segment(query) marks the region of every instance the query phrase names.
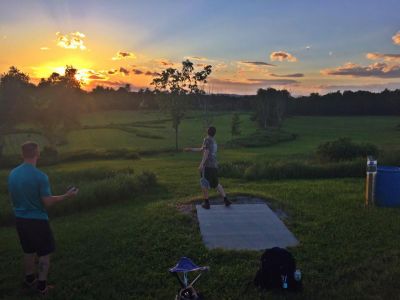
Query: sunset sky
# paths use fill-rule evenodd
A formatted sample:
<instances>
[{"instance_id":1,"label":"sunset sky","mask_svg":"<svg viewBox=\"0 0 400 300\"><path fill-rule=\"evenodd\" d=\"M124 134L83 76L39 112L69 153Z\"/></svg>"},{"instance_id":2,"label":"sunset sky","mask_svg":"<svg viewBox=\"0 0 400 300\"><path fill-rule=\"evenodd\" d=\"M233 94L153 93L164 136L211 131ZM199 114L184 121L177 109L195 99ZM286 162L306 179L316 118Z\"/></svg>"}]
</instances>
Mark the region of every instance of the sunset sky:
<instances>
[{"instance_id":1,"label":"sunset sky","mask_svg":"<svg viewBox=\"0 0 400 300\"><path fill-rule=\"evenodd\" d=\"M88 90L97 85L117 87L129 82L134 90L148 86L156 73L169 66L179 67L182 60L189 58L199 68L207 64L213 65L213 73L206 88L207 92L220 93L254 94L258 88L274 87L287 89L293 94L298 95L313 92L325 93L344 89L377 91L387 88L391 89L400 88L400 0L337 0L333 1L311 0L254 0L248 1L222 0L194 1L162 0L132 1L40 0L12 1L0 0L0 73L6 72L12 64L29 74L34 82L55 72L62 73L66 64L79 68L79 78L85 83L84 88Z\"/></svg>"}]
</instances>

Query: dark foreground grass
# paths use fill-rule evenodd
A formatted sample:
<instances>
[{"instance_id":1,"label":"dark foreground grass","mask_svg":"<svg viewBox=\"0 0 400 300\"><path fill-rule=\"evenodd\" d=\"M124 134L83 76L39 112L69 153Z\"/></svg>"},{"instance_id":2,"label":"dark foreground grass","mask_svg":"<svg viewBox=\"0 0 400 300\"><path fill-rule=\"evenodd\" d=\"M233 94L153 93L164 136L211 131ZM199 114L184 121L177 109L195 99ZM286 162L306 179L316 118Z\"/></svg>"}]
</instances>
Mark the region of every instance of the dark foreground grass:
<instances>
[{"instance_id":1,"label":"dark foreground grass","mask_svg":"<svg viewBox=\"0 0 400 300\"><path fill-rule=\"evenodd\" d=\"M284 209L290 217L285 221L300 241L300 246L291 249L302 271L304 279L304 292L298 295L261 293L249 285L258 267L259 252L249 251L239 251L207 250L202 243L197 223L192 216L183 214L175 208L175 204L187 201L198 193L198 180L195 163L182 156L166 156L162 158L143 159L135 163L134 170L149 169L157 174L160 183L167 191L106 207L55 219L51 221L57 241L58 251L54 254L50 280L58 286L49 299L173 299L178 283L167 271L182 256L190 257L199 264L211 266L210 272L199 281L198 288L210 299L398 299L400 292L398 281L400 274L400 228L398 224L399 209L363 208L363 180L355 178L343 179L260 181L248 182L238 179L224 179L223 183L231 193L249 193L268 198L274 208ZM3 299L25 299L19 288L21 275L20 260L21 253L14 228L1 227L0 232L0 294ZM76 168L89 167L83 164L58 166L56 171L72 171ZM127 167L123 162L115 161L112 167L119 168ZM112 161L96 162L97 167L109 166Z\"/></svg>"}]
</instances>

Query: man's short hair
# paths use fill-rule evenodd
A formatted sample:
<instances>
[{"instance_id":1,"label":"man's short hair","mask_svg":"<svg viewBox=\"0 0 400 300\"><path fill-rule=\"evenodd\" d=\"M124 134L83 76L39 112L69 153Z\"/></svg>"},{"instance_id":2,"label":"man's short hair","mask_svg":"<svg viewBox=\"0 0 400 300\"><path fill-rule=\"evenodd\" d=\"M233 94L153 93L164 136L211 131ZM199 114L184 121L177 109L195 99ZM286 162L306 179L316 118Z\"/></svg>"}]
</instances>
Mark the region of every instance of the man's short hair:
<instances>
[{"instance_id":1,"label":"man's short hair","mask_svg":"<svg viewBox=\"0 0 400 300\"><path fill-rule=\"evenodd\" d=\"M38 152L39 146L37 143L29 141L28 141L21 145L22 153L23 157L26 158L30 159L34 158L37 154Z\"/></svg>"},{"instance_id":2,"label":"man's short hair","mask_svg":"<svg viewBox=\"0 0 400 300\"><path fill-rule=\"evenodd\" d=\"M216 133L216 128L212 126L208 128L208 132L207 130L209 136L214 137Z\"/></svg>"}]
</instances>

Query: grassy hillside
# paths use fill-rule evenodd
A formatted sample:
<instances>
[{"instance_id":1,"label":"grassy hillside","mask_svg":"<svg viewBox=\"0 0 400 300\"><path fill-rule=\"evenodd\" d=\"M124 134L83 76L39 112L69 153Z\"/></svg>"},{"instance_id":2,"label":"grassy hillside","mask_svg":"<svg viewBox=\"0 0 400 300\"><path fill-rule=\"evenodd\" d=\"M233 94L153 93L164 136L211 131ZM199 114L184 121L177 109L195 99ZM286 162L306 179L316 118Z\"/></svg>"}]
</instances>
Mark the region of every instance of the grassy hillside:
<instances>
[{"instance_id":1,"label":"grassy hillside","mask_svg":"<svg viewBox=\"0 0 400 300\"><path fill-rule=\"evenodd\" d=\"M266 198L274 208L282 209L289 215L285 222L300 241L300 246L291 249L304 276L304 292L298 295L262 294L249 285L257 269L260 252L244 251L207 250L202 242L197 222L193 216L180 212L176 206L199 199L198 166L200 155L191 153L170 153L143 157L139 160L88 160L61 164L44 168L50 175L56 191L61 192L65 183L78 184L89 193L91 189L104 188L98 170L117 174L133 168L135 175L149 170L157 176L157 187L141 192L113 194L108 203L98 203L83 194L75 200L85 203L90 199L91 207L78 208L65 215L56 211L51 213L51 221L57 243L50 274L50 283L55 283L56 289L50 299L173 299L179 284L167 271L182 256L191 257L196 263L211 266L210 272L199 281L198 288L210 299L397 299L400 291L397 281L400 275L400 230L398 224L399 209L363 208L364 182L363 178L350 178L299 180L263 180L247 181L243 179L221 178L229 194L248 193ZM267 147L223 149L218 154L222 163L240 160L275 160L308 159L320 142L346 136L361 142L371 142L390 150L399 150L400 132L395 129L398 119L389 117L365 117L327 118L298 117L288 119L283 129L298 135L296 140ZM152 113L144 114L125 112L89 115L84 121L84 126L107 126L111 124L127 124L134 129L166 137L165 139L143 138L119 129L86 129L70 133L69 144L60 150L66 151L97 147L134 148L139 144L150 149L174 146L173 133L168 122L160 115ZM0 299L30 299L20 290L21 268L21 252L14 227L0 225ZM198 145L202 138L202 121L199 115L194 114L182 124L182 146ZM217 140L221 143L228 140L230 114L213 118L219 130ZM6 186L7 170L0 170L0 211L10 210ZM248 120L248 115L242 114L242 131L244 135L255 131L254 125Z\"/></svg>"},{"instance_id":2,"label":"grassy hillside","mask_svg":"<svg viewBox=\"0 0 400 300\"><path fill-rule=\"evenodd\" d=\"M255 159L266 157L287 156L308 157L321 142L342 137L348 137L356 141L373 143L383 148L400 150L400 145L398 141L400 137L400 130L395 129L399 122L398 117L384 117L294 117L287 119L282 129L287 132L297 134L298 138L292 142L265 148L258 148L227 151L224 155L230 158L245 155L250 158L255 156ZM130 112L112 111L114 112L97 113L84 116L81 123L85 129L75 130L69 133L67 138L68 143L58 148L60 152L66 152L95 149L118 149L125 148L134 151L169 149L173 149L175 145L175 134L168 116L152 112ZM203 115L197 112L191 112L182 123L179 134L181 147L200 144L205 133ZM215 113L212 118L213 124L218 128L217 139L220 144L224 144L231 139L230 129L231 113ZM18 153L20 143L27 139L34 139L46 145L46 139L36 134L20 134L7 136L6 153ZM243 112L240 116L242 122L240 127L243 137L255 131L255 125L250 119L250 114Z\"/></svg>"}]
</instances>

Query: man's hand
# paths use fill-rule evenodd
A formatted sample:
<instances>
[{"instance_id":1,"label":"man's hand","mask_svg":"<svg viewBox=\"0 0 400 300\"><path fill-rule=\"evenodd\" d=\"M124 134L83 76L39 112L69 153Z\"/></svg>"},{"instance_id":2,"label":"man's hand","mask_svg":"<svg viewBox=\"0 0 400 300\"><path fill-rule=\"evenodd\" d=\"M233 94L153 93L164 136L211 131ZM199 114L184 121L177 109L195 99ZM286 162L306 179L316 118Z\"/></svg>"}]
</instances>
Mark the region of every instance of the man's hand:
<instances>
[{"instance_id":1,"label":"man's hand","mask_svg":"<svg viewBox=\"0 0 400 300\"><path fill-rule=\"evenodd\" d=\"M71 188L66 192L65 197L67 198L74 197L78 194L79 190L78 188L74 187Z\"/></svg>"}]
</instances>

